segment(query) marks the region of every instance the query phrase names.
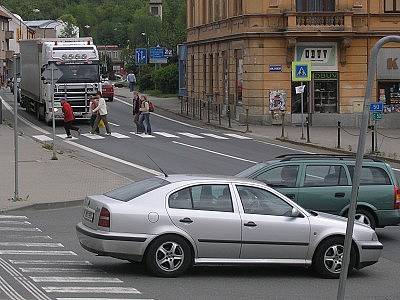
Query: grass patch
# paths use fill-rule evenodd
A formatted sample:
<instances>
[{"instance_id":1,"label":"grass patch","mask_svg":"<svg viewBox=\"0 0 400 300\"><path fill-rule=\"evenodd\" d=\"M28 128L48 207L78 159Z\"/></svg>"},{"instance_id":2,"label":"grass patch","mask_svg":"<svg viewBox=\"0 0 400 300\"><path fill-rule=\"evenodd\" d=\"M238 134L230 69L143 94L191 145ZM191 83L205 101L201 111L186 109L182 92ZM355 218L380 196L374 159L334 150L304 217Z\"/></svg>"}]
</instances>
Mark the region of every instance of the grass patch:
<instances>
[{"instance_id":1,"label":"grass patch","mask_svg":"<svg viewBox=\"0 0 400 300\"><path fill-rule=\"evenodd\" d=\"M46 144L42 144L42 148L46 149L47 150L53 150L53 145L51 144L44 143Z\"/></svg>"}]
</instances>

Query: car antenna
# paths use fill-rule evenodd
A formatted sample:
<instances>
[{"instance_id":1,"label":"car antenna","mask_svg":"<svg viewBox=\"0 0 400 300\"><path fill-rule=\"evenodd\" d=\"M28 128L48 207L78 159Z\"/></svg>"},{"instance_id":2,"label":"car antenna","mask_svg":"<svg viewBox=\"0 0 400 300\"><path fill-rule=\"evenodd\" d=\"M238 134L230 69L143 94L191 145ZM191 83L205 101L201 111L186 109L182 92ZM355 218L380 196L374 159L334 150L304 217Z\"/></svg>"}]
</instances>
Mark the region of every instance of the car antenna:
<instances>
[{"instance_id":1,"label":"car antenna","mask_svg":"<svg viewBox=\"0 0 400 300\"><path fill-rule=\"evenodd\" d=\"M146 153L145 153L148 158L153 162L164 175L167 179L168 175L155 161Z\"/></svg>"}]
</instances>

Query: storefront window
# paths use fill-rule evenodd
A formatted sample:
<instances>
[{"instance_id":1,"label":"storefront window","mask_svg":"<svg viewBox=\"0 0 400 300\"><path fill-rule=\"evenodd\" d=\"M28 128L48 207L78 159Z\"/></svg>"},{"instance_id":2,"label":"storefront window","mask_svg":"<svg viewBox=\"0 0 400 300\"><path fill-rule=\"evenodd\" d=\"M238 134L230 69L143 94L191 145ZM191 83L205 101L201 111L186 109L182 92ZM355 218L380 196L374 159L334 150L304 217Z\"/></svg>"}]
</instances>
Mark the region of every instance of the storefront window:
<instances>
[{"instance_id":1,"label":"storefront window","mask_svg":"<svg viewBox=\"0 0 400 300\"><path fill-rule=\"evenodd\" d=\"M314 95L313 99L314 105L314 113L338 113L338 77L338 72L313 72L313 89Z\"/></svg>"},{"instance_id":2,"label":"storefront window","mask_svg":"<svg viewBox=\"0 0 400 300\"><path fill-rule=\"evenodd\" d=\"M379 82L378 84L379 100L380 101L384 103L384 109L385 113L399 113L400 111L400 82Z\"/></svg>"}]
</instances>

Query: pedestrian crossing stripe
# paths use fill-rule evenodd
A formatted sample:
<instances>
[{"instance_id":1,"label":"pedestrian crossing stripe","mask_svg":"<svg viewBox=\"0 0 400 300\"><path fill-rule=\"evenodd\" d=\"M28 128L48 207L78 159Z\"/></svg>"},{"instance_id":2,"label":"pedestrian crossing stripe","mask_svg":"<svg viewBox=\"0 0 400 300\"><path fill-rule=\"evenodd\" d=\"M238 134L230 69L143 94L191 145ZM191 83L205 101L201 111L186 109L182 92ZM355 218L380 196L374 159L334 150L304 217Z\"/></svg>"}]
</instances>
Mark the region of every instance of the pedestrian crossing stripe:
<instances>
[{"instance_id":1,"label":"pedestrian crossing stripe","mask_svg":"<svg viewBox=\"0 0 400 300\"><path fill-rule=\"evenodd\" d=\"M111 135L112 136L118 139L128 139L131 137L118 133L116 133L112 132Z\"/></svg>"},{"instance_id":2,"label":"pedestrian crossing stripe","mask_svg":"<svg viewBox=\"0 0 400 300\"><path fill-rule=\"evenodd\" d=\"M67 139L67 135L65 134L57 134L56 136L60 137L62 139ZM68 139L70 140L78 140L78 138L74 137L70 138Z\"/></svg>"},{"instance_id":3,"label":"pedestrian crossing stripe","mask_svg":"<svg viewBox=\"0 0 400 300\"><path fill-rule=\"evenodd\" d=\"M144 138L155 138L155 136L151 135L142 134L138 134L134 132L129 132L132 134L139 137Z\"/></svg>"},{"instance_id":4,"label":"pedestrian crossing stripe","mask_svg":"<svg viewBox=\"0 0 400 300\"><path fill-rule=\"evenodd\" d=\"M169 138L179 138L178 136L168 133L164 132L154 132L154 134Z\"/></svg>"},{"instance_id":5,"label":"pedestrian crossing stripe","mask_svg":"<svg viewBox=\"0 0 400 300\"><path fill-rule=\"evenodd\" d=\"M95 134L88 133L86 134L82 134L82 136L84 136L90 139L94 140L98 140L105 139L105 137Z\"/></svg>"},{"instance_id":6,"label":"pedestrian crossing stripe","mask_svg":"<svg viewBox=\"0 0 400 300\"><path fill-rule=\"evenodd\" d=\"M221 136L215 134L207 133L203 133L203 135L217 139L224 140L228 140L229 138Z\"/></svg>"},{"instance_id":7,"label":"pedestrian crossing stripe","mask_svg":"<svg viewBox=\"0 0 400 300\"><path fill-rule=\"evenodd\" d=\"M234 138L245 140L252 140L252 138L236 134L224 134L227 136Z\"/></svg>"},{"instance_id":8,"label":"pedestrian crossing stripe","mask_svg":"<svg viewBox=\"0 0 400 300\"><path fill-rule=\"evenodd\" d=\"M45 135L36 135L32 137L42 142L52 141L52 138L49 137Z\"/></svg>"},{"instance_id":9,"label":"pedestrian crossing stripe","mask_svg":"<svg viewBox=\"0 0 400 300\"><path fill-rule=\"evenodd\" d=\"M179 132L181 133L177 133L179 134L190 138L199 139L204 139L205 137L190 133L185 133Z\"/></svg>"}]
</instances>

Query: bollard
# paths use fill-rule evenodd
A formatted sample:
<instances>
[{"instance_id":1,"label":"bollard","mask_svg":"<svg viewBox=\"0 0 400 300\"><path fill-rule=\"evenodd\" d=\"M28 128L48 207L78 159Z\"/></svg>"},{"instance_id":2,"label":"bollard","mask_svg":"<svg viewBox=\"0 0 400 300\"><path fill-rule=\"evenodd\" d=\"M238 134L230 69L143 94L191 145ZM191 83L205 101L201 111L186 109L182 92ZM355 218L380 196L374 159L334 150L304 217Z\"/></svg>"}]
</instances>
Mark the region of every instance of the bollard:
<instances>
[{"instance_id":1,"label":"bollard","mask_svg":"<svg viewBox=\"0 0 400 300\"><path fill-rule=\"evenodd\" d=\"M188 117L189 113L189 101L187 97L186 99L186 114Z\"/></svg>"},{"instance_id":2,"label":"bollard","mask_svg":"<svg viewBox=\"0 0 400 300\"><path fill-rule=\"evenodd\" d=\"M375 134L374 125L371 125L367 127L371 130L371 153L374 153L375 151L374 147L375 143Z\"/></svg>"},{"instance_id":3,"label":"bollard","mask_svg":"<svg viewBox=\"0 0 400 300\"><path fill-rule=\"evenodd\" d=\"M192 106L192 113L194 119L195 117L195 100L193 97Z\"/></svg>"},{"instance_id":4,"label":"bollard","mask_svg":"<svg viewBox=\"0 0 400 300\"><path fill-rule=\"evenodd\" d=\"M218 115L219 125L223 124L222 123L221 118L221 104L218 104Z\"/></svg>"},{"instance_id":5,"label":"bollard","mask_svg":"<svg viewBox=\"0 0 400 300\"><path fill-rule=\"evenodd\" d=\"M341 123L339 120L337 123L337 148L340 149L341 147Z\"/></svg>"},{"instance_id":6,"label":"bollard","mask_svg":"<svg viewBox=\"0 0 400 300\"><path fill-rule=\"evenodd\" d=\"M306 129L307 139L307 143L310 143L310 126L309 117L306 117Z\"/></svg>"},{"instance_id":7,"label":"bollard","mask_svg":"<svg viewBox=\"0 0 400 300\"><path fill-rule=\"evenodd\" d=\"M228 120L228 127L231 128L231 113L230 106L229 104L227 108Z\"/></svg>"},{"instance_id":8,"label":"bollard","mask_svg":"<svg viewBox=\"0 0 400 300\"><path fill-rule=\"evenodd\" d=\"M281 115L282 119L281 134L281 138L284 139L285 139L285 113L282 113Z\"/></svg>"},{"instance_id":9,"label":"bollard","mask_svg":"<svg viewBox=\"0 0 400 300\"><path fill-rule=\"evenodd\" d=\"M250 132L249 127L249 108L246 108L246 132Z\"/></svg>"},{"instance_id":10,"label":"bollard","mask_svg":"<svg viewBox=\"0 0 400 300\"><path fill-rule=\"evenodd\" d=\"M181 115L183 115L183 105L184 107L183 102L183 97L180 97L181 102L180 100L181 104Z\"/></svg>"},{"instance_id":11,"label":"bollard","mask_svg":"<svg viewBox=\"0 0 400 300\"><path fill-rule=\"evenodd\" d=\"M199 119L202 120L202 102L203 101L199 100Z\"/></svg>"},{"instance_id":12,"label":"bollard","mask_svg":"<svg viewBox=\"0 0 400 300\"><path fill-rule=\"evenodd\" d=\"M208 124L212 123L210 121L210 113L211 105L210 100L208 100L207 105L207 120L208 118L207 124Z\"/></svg>"}]
</instances>

